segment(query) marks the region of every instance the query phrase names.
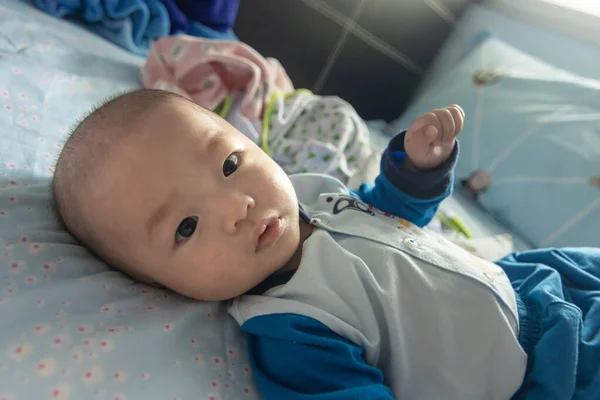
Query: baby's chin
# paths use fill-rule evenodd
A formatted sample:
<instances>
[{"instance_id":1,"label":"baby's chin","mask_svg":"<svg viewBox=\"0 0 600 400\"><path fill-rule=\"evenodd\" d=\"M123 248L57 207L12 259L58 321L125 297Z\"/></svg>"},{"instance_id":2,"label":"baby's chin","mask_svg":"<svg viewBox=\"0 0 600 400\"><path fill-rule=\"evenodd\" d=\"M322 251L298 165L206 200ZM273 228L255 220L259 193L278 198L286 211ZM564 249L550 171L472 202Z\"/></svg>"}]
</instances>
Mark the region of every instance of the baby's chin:
<instances>
[{"instance_id":1,"label":"baby's chin","mask_svg":"<svg viewBox=\"0 0 600 400\"><path fill-rule=\"evenodd\" d=\"M196 288L190 288L186 290L177 290L163 286L163 288L183 296L199 301L228 301L245 294L255 286L254 284L250 287L243 287L236 290L231 290L234 288L229 288L221 290L215 288L207 291L199 290Z\"/></svg>"}]
</instances>

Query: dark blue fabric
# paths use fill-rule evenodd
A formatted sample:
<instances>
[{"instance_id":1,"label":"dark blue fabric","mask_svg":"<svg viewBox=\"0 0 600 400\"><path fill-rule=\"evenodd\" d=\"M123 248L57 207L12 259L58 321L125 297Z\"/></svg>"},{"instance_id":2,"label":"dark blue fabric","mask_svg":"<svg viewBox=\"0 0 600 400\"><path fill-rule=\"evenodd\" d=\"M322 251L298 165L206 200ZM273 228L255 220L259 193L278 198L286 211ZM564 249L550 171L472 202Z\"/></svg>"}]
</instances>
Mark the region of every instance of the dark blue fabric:
<instances>
[{"instance_id":1,"label":"dark blue fabric","mask_svg":"<svg viewBox=\"0 0 600 400\"><path fill-rule=\"evenodd\" d=\"M177 4L175 0L161 0L168 12L170 20L170 33L172 34L185 33L188 28L188 20L184 13L180 9Z\"/></svg>"},{"instance_id":2,"label":"dark blue fabric","mask_svg":"<svg viewBox=\"0 0 600 400\"><path fill-rule=\"evenodd\" d=\"M361 185L358 191L351 191L352 194L379 209L405 219L421 227L427 225L435 215L441 202L453 192L453 169L458 157L458 142L449 159L439 167L428 171L416 171L407 168L403 163L406 156L404 150L404 138L405 132L401 132L392 139L382 156L381 165L381 173L376 179L374 185L368 184Z\"/></svg>"},{"instance_id":3,"label":"dark blue fabric","mask_svg":"<svg viewBox=\"0 0 600 400\"><path fill-rule=\"evenodd\" d=\"M379 369L369 366L363 359L363 350L355 344L335 333L318 321L304 316L289 314L272 314L253 318L242 324L242 330L248 334L250 361L256 381L265 400L363 400L392 400L393 396L390 390L383 383L383 374Z\"/></svg>"},{"instance_id":4,"label":"dark blue fabric","mask_svg":"<svg viewBox=\"0 0 600 400\"><path fill-rule=\"evenodd\" d=\"M516 292L518 303L520 327L519 341L528 355L527 373L523 385L514 398L527 400L600 399L600 248L581 248L577 249L558 249L537 250L513 254L498 262L506 273Z\"/></svg>"},{"instance_id":5,"label":"dark blue fabric","mask_svg":"<svg viewBox=\"0 0 600 400\"><path fill-rule=\"evenodd\" d=\"M236 16L239 3L237 0L226 2L222 5L220 1L194 1L193 4L176 0L161 0L165 6L169 14L171 24L170 31L171 35L178 34L184 34L211 39L230 40L238 40L232 29L233 24ZM185 7L180 9L180 5Z\"/></svg>"},{"instance_id":6,"label":"dark blue fabric","mask_svg":"<svg viewBox=\"0 0 600 400\"><path fill-rule=\"evenodd\" d=\"M182 12L187 16L188 20L193 21L222 34L230 32L235 20L239 6L239 0L174 0L177 4Z\"/></svg>"},{"instance_id":7,"label":"dark blue fabric","mask_svg":"<svg viewBox=\"0 0 600 400\"><path fill-rule=\"evenodd\" d=\"M158 0L33 0L35 5L42 10L54 16L61 18L72 18L84 23L89 29L128 50L139 55L146 55L149 51L155 40L168 35L170 30L170 24L169 15L164 5Z\"/></svg>"}]
</instances>

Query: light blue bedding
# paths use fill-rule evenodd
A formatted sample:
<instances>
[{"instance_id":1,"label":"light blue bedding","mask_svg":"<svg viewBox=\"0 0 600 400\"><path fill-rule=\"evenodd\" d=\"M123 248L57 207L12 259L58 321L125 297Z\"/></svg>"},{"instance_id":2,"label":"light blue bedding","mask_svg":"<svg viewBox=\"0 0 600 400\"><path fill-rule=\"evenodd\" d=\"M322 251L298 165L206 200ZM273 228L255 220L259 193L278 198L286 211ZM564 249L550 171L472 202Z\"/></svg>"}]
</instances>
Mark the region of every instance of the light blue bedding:
<instances>
[{"instance_id":1,"label":"light blue bedding","mask_svg":"<svg viewBox=\"0 0 600 400\"><path fill-rule=\"evenodd\" d=\"M0 399L119 399L123 400L152 399L259 399L247 362L244 340L236 324L218 304L193 302L163 291L134 283L94 258L58 227L48 209L48 186L52 165L70 125L101 98L138 86L138 68L143 61L95 35L14 0L0 0Z\"/></svg>"}]
</instances>

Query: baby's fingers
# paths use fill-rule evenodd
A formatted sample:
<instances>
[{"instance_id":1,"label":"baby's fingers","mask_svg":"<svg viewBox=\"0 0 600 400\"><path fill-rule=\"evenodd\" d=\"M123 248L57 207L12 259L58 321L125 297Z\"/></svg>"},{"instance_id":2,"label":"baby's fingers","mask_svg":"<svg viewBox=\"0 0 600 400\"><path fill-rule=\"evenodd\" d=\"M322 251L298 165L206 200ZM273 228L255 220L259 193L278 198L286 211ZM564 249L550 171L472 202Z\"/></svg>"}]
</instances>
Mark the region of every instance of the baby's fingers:
<instances>
[{"instance_id":1,"label":"baby's fingers","mask_svg":"<svg viewBox=\"0 0 600 400\"><path fill-rule=\"evenodd\" d=\"M439 130L433 125L428 125L423 130L425 142L426 141L428 145L432 143L437 139Z\"/></svg>"},{"instance_id":2,"label":"baby's fingers","mask_svg":"<svg viewBox=\"0 0 600 400\"><path fill-rule=\"evenodd\" d=\"M454 120L455 126L455 128L454 137L459 136L458 135L462 130L464 126L464 122L465 114L461 107L455 104L448 107L447 108L450 112L451 113Z\"/></svg>"},{"instance_id":3,"label":"baby's fingers","mask_svg":"<svg viewBox=\"0 0 600 400\"><path fill-rule=\"evenodd\" d=\"M435 127L437 131L441 131L442 127L440 122L437 116L433 112L429 112L420 116L409 126L408 131L409 133L415 132L415 133L420 131L424 128L430 126Z\"/></svg>"},{"instance_id":4,"label":"baby's fingers","mask_svg":"<svg viewBox=\"0 0 600 400\"><path fill-rule=\"evenodd\" d=\"M438 129L439 133L439 140L443 143L450 143L454 139L455 135L455 131L456 127L453 115L448 108L438 109L432 111L437 117L442 127L441 129Z\"/></svg>"}]
</instances>

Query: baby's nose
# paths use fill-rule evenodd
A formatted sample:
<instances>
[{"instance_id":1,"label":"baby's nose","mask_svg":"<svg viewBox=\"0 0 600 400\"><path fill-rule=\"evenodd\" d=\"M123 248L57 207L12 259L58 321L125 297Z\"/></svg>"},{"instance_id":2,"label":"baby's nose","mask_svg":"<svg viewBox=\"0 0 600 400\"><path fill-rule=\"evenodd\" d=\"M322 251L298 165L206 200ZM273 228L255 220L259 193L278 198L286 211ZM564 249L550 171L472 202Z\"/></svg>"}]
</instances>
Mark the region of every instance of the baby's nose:
<instances>
[{"instance_id":1,"label":"baby's nose","mask_svg":"<svg viewBox=\"0 0 600 400\"><path fill-rule=\"evenodd\" d=\"M255 201L252 196L244 195L232 195L222 204L224 213L224 218L225 230L229 233L236 233L240 225L248 216L249 210L255 207Z\"/></svg>"}]
</instances>

